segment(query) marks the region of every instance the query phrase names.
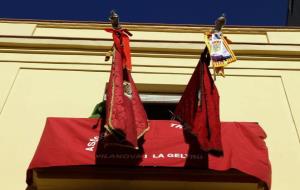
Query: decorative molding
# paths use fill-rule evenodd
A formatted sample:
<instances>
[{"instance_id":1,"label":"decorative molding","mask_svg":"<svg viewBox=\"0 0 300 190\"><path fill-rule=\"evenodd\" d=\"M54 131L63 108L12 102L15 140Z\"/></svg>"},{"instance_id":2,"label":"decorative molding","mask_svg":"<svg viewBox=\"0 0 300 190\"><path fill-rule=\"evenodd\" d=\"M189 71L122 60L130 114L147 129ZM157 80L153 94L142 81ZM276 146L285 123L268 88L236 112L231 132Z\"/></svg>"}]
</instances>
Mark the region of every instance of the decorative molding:
<instances>
[{"instance_id":1,"label":"decorative molding","mask_svg":"<svg viewBox=\"0 0 300 190\"><path fill-rule=\"evenodd\" d=\"M96 30L106 28L111 26L108 22L84 21L77 21L55 20L40 20L18 19L0 19L0 22L5 23L18 23L37 24L37 27L44 28L62 28L85 29L94 29ZM213 26L211 25L189 25L171 24L149 23L124 23L123 21L122 25L130 30L141 31L156 31L179 32L192 32L190 33L196 32L196 33L209 31ZM253 26L230 26L226 25L224 28L224 33L247 34L264 34L270 31L291 31L300 32L300 27L282 27L260 26L261 27Z\"/></svg>"},{"instance_id":2,"label":"decorative molding","mask_svg":"<svg viewBox=\"0 0 300 190\"><path fill-rule=\"evenodd\" d=\"M50 38L42 37L6 37L0 36L0 40L1 52L22 53L54 54L63 54L70 55L74 54L81 55L101 55L111 48L112 43L110 40L100 39L95 40L87 39ZM202 42L188 42L190 43L169 41L165 42L159 41L132 41L131 44L133 54L139 54L151 56L152 55L168 55L192 57L199 57L200 52L206 45ZM270 44L248 43L235 43L231 45L237 56L258 57L262 57L266 60L266 57L285 58L289 58L299 60L300 56L300 45L290 44Z\"/></svg>"}]
</instances>

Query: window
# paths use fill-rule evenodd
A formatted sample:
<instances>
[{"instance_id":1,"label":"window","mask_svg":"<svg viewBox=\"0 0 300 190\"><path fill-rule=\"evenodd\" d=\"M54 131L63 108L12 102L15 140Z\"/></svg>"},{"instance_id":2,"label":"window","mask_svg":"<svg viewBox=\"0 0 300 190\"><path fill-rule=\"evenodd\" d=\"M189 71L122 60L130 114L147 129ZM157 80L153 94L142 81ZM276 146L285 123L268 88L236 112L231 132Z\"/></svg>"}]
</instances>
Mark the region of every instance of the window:
<instances>
[{"instance_id":1,"label":"window","mask_svg":"<svg viewBox=\"0 0 300 190\"><path fill-rule=\"evenodd\" d=\"M173 117L172 116L171 112L174 112L175 108L181 97L183 91L185 87L184 85L177 85L155 84L142 84L138 83L136 85L138 89L140 97L142 101L148 117L148 119L155 120L169 120ZM104 100L106 100L106 96L104 96Z\"/></svg>"},{"instance_id":2,"label":"window","mask_svg":"<svg viewBox=\"0 0 300 190\"><path fill-rule=\"evenodd\" d=\"M171 112L174 112L176 105L179 101L181 96L181 94L176 94L156 93L140 93L140 96L144 105L148 118L148 119L157 120L168 120L172 118L172 116Z\"/></svg>"}]
</instances>

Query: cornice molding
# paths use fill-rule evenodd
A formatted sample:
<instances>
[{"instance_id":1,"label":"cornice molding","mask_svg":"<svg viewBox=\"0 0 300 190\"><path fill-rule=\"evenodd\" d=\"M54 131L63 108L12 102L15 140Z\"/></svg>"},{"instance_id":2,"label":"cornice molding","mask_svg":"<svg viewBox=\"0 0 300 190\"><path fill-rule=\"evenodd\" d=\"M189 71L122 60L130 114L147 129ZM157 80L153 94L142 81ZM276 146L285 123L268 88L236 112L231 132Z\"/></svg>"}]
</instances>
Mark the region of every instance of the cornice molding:
<instances>
[{"instance_id":1,"label":"cornice molding","mask_svg":"<svg viewBox=\"0 0 300 190\"><path fill-rule=\"evenodd\" d=\"M103 54L111 48L112 42L111 40L103 39L61 38L48 37L14 37L0 36L0 52L23 53L52 54L61 54L96 55ZM168 55L190 57L188 56L198 57L200 53L205 47L205 42L184 42L168 41L134 40L131 42L132 54L141 54L150 56L153 55L162 55L160 56ZM231 45L237 56L245 56L250 57L252 56L265 58L269 57L300 59L300 45L284 44L239 43L235 43Z\"/></svg>"},{"instance_id":2,"label":"cornice molding","mask_svg":"<svg viewBox=\"0 0 300 190\"><path fill-rule=\"evenodd\" d=\"M32 20L12 19L8 19L0 18L0 23L13 23L18 24L16 23L27 24L36 24L40 28L57 28L80 29L93 29L97 30L106 28L111 26L108 22L85 21L77 21L55 20ZM185 32L194 33L205 32L210 31L213 26L211 25L202 25L172 24L150 23L129 23L123 22L122 25L130 30L137 31L168 32ZM295 27L261 26L230 26L226 25L223 29L224 33L241 34L266 34L266 32L300 32L300 27Z\"/></svg>"}]
</instances>

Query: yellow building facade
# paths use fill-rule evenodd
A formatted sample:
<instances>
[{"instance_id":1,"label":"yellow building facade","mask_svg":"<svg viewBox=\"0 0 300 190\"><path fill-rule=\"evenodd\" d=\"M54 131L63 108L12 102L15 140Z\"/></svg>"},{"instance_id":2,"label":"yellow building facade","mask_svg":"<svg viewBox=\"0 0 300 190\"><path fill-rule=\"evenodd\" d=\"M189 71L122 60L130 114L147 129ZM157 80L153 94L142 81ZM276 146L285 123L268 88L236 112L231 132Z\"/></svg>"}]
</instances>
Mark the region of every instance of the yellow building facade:
<instances>
[{"instance_id":1,"label":"yellow building facade","mask_svg":"<svg viewBox=\"0 0 300 190\"><path fill-rule=\"evenodd\" d=\"M17 190L26 188L25 179L26 171L41 136L47 117L88 117L96 104L103 99L105 85L108 80L111 62L104 62L105 53L112 47L111 34L104 31L109 25L105 23L38 21L0 20L0 140L1 154L0 161L1 189ZM268 135L266 142L269 149L269 155L272 166L272 190L299 189L300 185L299 175L300 167L300 28L225 27L223 32L232 42L231 46L239 60L226 68L226 78L218 77L216 83L219 89L221 105L221 121L255 121L259 123ZM203 33L211 29L211 26L204 26L123 24L134 34L131 40L133 69L133 77L141 93L153 92L171 94L182 92L190 77L197 63L201 52L205 46Z\"/></svg>"}]
</instances>

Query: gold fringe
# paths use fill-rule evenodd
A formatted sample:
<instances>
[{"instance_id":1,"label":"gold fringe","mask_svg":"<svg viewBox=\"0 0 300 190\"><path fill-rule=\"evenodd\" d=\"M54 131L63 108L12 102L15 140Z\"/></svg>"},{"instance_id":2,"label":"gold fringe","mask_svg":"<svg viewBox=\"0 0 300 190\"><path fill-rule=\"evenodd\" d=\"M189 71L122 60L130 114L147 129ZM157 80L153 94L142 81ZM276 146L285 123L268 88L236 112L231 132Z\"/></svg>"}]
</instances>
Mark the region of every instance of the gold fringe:
<instances>
[{"instance_id":1,"label":"gold fringe","mask_svg":"<svg viewBox=\"0 0 300 190\"><path fill-rule=\"evenodd\" d=\"M108 125L105 125L105 128L112 134L113 132L111 131L115 130L113 131L121 135L122 136L123 136L122 134L117 132L114 128L112 124L112 112L113 108L112 110L114 103L114 98L112 98L116 95L114 95L114 91L115 87L114 80L112 80L112 96L110 104L110 109L111 107L109 114ZM112 64L114 64L114 62L115 48L113 48L113 54L112 52L113 58Z\"/></svg>"},{"instance_id":2,"label":"gold fringe","mask_svg":"<svg viewBox=\"0 0 300 190\"><path fill-rule=\"evenodd\" d=\"M225 77L224 68L225 67L231 63L237 61L237 59L234 53L229 46L226 39L225 39L223 35L222 34L221 38L225 47L229 53L230 53L231 57L223 61L212 61L212 64L214 72L213 74L214 76L214 80L216 80L216 75L220 75L224 77ZM209 41L209 36L212 34L209 32L205 32L204 36L204 40L207 47L209 51L210 54L211 52L211 47ZM224 72L219 72L222 71ZM218 68L220 69L217 69Z\"/></svg>"}]
</instances>

